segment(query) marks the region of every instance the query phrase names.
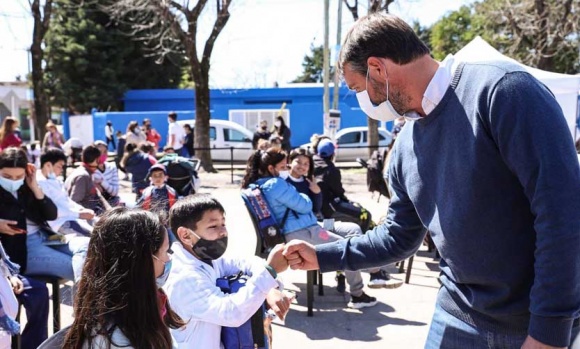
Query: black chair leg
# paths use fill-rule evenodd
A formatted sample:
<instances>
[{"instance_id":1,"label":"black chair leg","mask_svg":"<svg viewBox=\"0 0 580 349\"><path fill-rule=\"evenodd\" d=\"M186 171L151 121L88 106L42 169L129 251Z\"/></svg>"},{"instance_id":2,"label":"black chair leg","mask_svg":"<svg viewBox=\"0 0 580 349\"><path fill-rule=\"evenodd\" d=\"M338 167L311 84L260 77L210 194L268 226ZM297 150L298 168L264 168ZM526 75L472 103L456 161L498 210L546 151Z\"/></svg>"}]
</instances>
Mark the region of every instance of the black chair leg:
<instances>
[{"instance_id":1,"label":"black chair leg","mask_svg":"<svg viewBox=\"0 0 580 349\"><path fill-rule=\"evenodd\" d=\"M60 319L60 285L58 281L54 282L52 282L52 291L53 313L53 333L55 333L59 331L61 326Z\"/></svg>"},{"instance_id":2,"label":"black chair leg","mask_svg":"<svg viewBox=\"0 0 580 349\"><path fill-rule=\"evenodd\" d=\"M324 295L324 291L323 284L322 273L319 271L321 270L318 270L314 272L314 275L318 275L318 295L322 296Z\"/></svg>"},{"instance_id":3,"label":"black chair leg","mask_svg":"<svg viewBox=\"0 0 580 349\"><path fill-rule=\"evenodd\" d=\"M405 269L404 270L405 264L405 260L403 260L399 262L399 273L403 273Z\"/></svg>"},{"instance_id":4,"label":"black chair leg","mask_svg":"<svg viewBox=\"0 0 580 349\"><path fill-rule=\"evenodd\" d=\"M307 271L307 316L312 317L313 315L313 284L314 280L316 279L316 275L317 271Z\"/></svg>"},{"instance_id":5,"label":"black chair leg","mask_svg":"<svg viewBox=\"0 0 580 349\"><path fill-rule=\"evenodd\" d=\"M414 260L414 256L411 256L408 261L408 265L406 273L405 283L409 284L411 274L412 266Z\"/></svg>"}]
</instances>

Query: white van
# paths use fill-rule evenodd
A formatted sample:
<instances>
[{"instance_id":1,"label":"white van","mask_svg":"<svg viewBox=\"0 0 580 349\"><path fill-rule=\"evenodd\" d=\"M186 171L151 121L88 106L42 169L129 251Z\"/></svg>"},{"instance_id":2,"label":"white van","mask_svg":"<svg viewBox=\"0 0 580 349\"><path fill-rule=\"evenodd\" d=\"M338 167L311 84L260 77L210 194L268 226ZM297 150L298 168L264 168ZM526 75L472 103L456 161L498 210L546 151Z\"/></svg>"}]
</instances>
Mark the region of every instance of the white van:
<instances>
[{"instance_id":1,"label":"white van","mask_svg":"<svg viewBox=\"0 0 580 349\"><path fill-rule=\"evenodd\" d=\"M231 121L215 119L210 119L210 128L209 132L211 148L217 148L211 150L212 159L216 161L230 161L231 156L231 152L230 148L233 147L233 159L237 162L246 162L252 153L252 141L253 133L237 123ZM193 129L195 126L195 120L176 120L181 125L189 124Z\"/></svg>"}]
</instances>

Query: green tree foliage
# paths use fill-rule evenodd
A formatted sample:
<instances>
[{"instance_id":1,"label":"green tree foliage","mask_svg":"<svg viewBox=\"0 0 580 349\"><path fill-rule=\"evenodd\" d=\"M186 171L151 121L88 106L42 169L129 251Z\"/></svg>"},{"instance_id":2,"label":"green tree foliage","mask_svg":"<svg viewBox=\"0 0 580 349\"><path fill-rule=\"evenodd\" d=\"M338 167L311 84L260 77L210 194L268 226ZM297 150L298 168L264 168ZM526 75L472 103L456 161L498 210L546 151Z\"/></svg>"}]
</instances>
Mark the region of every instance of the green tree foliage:
<instances>
[{"instance_id":1,"label":"green tree foliage","mask_svg":"<svg viewBox=\"0 0 580 349\"><path fill-rule=\"evenodd\" d=\"M155 57L150 56L144 44L125 34L120 24L113 22L109 16L101 10L102 0L98 4L81 0L57 0L54 4L52 25L46 39L46 83L51 93L52 105L68 108L72 113L87 113L94 107L101 110L122 110L122 96L127 89L168 88L178 87L181 79L181 63L179 59L172 61L166 58L163 62L157 62Z\"/></svg>"},{"instance_id":2,"label":"green tree foliage","mask_svg":"<svg viewBox=\"0 0 580 349\"><path fill-rule=\"evenodd\" d=\"M311 51L310 54L305 55L302 63L303 69L303 73L291 82L295 83L321 83L323 80L323 69L324 53L324 49L322 45L318 46L311 45L310 48ZM333 80L334 73L334 69L335 68L331 67L330 80Z\"/></svg>"},{"instance_id":3,"label":"green tree foliage","mask_svg":"<svg viewBox=\"0 0 580 349\"><path fill-rule=\"evenodd\" d=\"M563 73L574 74L580 71L579 51L580 39L578 28L580 21L580 0L483 0L461 8L443 17L432 26L431 42L432 54L437 59L442 59L448 54L456 52L478 35L488 42L502 53L524 64L546 70Z\"/></svg>"},{"instance_id":4,"label":"green tree foliage","mask_svg":"<svg viewBox=\"0 0 580 349\"><path fill-rule=\"evenodd\" d=\"M473 8L469 6L462 6L459 10L449 13L434 24L431 29L430 44L434 58L440 60L444 59L446 55L455 53L468 43L478 35L482 36L485 40L489 39L482 29L481 17L473 14Z\"/></svg>"}]
</instances>

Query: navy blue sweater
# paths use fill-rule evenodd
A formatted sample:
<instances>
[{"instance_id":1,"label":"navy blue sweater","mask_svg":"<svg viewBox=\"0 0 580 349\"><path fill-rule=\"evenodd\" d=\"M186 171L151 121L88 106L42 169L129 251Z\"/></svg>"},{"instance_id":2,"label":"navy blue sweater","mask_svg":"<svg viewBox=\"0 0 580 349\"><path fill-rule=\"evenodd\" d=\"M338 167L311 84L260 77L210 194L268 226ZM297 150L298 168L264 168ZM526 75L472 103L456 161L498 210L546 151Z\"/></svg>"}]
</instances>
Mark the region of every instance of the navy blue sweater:
<instances>
[{"instance_id":1,"label":"navy blue sweater","mask_svg":"<svg viewBox=\"0 0 580 349\"><path fill-rule=\"evenodd\" d=\"M313 213L317 215L320 211L322 206L322 193L316 193L318 194L313 193L310 189L309 183L305 180L299 181L295 180L294 181L290 175L286 180L288 183L295 187L298 192L309 196L312 202Z\"/></svg>"},{"instance_id":2,"label":"navy blue sweater","mask_svg":"<svg viewBox=\"0 0 580 349\"><path fill-rule=\"evenodd\" d=\"M572 139L559 105L546 87L516 66L505 62L461 64L442 100L434 110L424 118L408 123L399 134L389 167L389 174L393 195L386 223L363 236L315 247L322 271L345 269L356 270L401 260L415 254L428 228L441 255L441 289L437 301L446 311L482 329L502 333L527 333L541 342L555 346L568 346L573 319L580 317L580 170Z\"/></svg>"}]
</instances>

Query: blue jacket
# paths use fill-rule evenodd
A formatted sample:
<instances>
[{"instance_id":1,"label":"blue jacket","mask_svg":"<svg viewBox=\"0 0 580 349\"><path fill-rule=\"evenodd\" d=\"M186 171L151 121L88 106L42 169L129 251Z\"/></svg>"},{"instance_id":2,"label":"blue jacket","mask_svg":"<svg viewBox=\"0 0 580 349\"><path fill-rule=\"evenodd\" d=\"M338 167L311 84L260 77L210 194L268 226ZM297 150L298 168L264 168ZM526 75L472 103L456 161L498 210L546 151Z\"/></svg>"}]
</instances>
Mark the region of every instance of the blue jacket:
<instances>
[{"instance_id":1,"label":"blue jacket","mask_svg":"<svg viewBox=\"0 0 580 349\"><path fill-rule=\"evenodd\" d=\"M285 223L281 230L284 235L294 231L312 226L317 225L317 221L312 210L312 202L307 195L298 193L294 187L283 179L279 177L262 178L255 182L262 187L262 191L272 210L279 224L281 223L287 208L291 210Z\"/></svg>"}]
</instances>

